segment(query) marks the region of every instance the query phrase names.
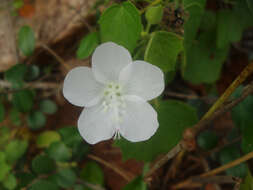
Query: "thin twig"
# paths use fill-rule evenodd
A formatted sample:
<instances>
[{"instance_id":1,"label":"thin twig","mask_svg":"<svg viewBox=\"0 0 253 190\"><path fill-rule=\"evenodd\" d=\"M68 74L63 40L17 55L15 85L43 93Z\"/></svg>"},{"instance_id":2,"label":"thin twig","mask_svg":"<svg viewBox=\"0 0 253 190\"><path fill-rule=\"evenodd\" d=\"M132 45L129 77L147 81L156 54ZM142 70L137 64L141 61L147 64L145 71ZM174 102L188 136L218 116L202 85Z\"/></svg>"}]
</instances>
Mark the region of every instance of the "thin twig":
<instances>
[{"instance_id":1,"label":"thin twig","mask_svg":"<svg viewBox=\"0 0 253 190\"><path fill-rule=\"evenodd\" d=\"M103 165L111 169L118 174L128 182L129 182L135 177L130 174L117 167L106 161L94 155L89 154L87 157L98 162Z\"/></svg>"},{"instance_id":2,"label":"thin twig","mask_svg":"<svg viewBox=\"0 0 253 190\"><path fill-rule=\"evenodd\" d=\"M223 105L238 86L250 75L253 71L253 63L251 63L247 65L239 75L230 85L226 90L215 103L208 111L203 117L202 119L205 119L212 115L219 107Z\"/></svg>"},{"instance_id":3,"label":"thin twig","mask_svg":"<svg viewBox=\"0 0 253 190\"><path fill-rule=\"evenodd\" d=\"M57 53L48 46L45 44L40 42L40 44L39 45L46 50L52 55L55 57L58 62L62 64L65 68L65 69L70 70L70 66L67 64L65 62Z\"/></svg>"},{"instance_id":4,"label":"thin twig","mask_svg":"<svg viewBox=\"0 0 253 190\"><path fill-rule=\"evenodd\" d=\"M226 170L233 167L238 165L253 158L253 152L251 152L229 163L217 168L203 174L199 176L193 177L190 178L173 186L173 189L179 189L184 188L188 186L193 183L193 184L195 183L196 184L193 179L197 177L200 178L204 178L208 177L213 176Z\"/></svg>"},{"instance_id":5,"label":"thin twig","mask_svg":"<svg viewBox=\"0 0 253 190\"><path fill-rule=\"evenodd\" d=\"M106 189L98 185L92 184L87 182L83 180L78 178L77 181L77 182L86 186L92 190L106 190Z\"/></svg>"},{"instance_id":6,"label":"thin twig","mask_svg":"<svg viewBox=\"0 0 253 190\"><path fill-rule=\"evenodd\" d=\"M156 163L155 163L153 167L151 167L151 169L146 173L145 178L146 179L147 179L158 169L163 165L169 160L175 156L181 149L181 145L180 143L178 144L169 152L164 156Z\"/></svg>"},{"instance_id":7,"label":"thin twig","mask_svg":"<svg viewBox=\"0 0 253 190\"><path fill-rule=\"evenodd\" d=\"M202 130L212 121L223 114L228 111L235 106L245 99L245 98L253 92L253 83L251 83L251 84L245 87L241 96L238 98L229 103L222 107L211 116L210 117L200 121L194 126L192 128L188 128L187 130L187 134L184 134L184 139L181 140L178 144L176 149L177 151L174 150L174 148L158 161L150 170L145 177L146 178L150 176L158 169L163 165L170 159L176 155L179 152L186 148L185 146L187 141L189 141L195 138L196 135ZM170 157L167 157L167 155L170 155Z\"/></svg>"},{"instance_id":8,"label":"thin twig","mask_svg":"<svg viewBox=\"0 0 253 190\"><path fill-rule=\"evenodd\" d=\"M52 89L59 88L60 86L60 84L59 83L47 82L29 82L31 83L26 83L24 86L24 88L29 88L42 89L44 90L48 89ZM0 80L0 87L3 88L11 88L12 86L12 84L10 82L2 80Z\"/></svg>"}]
</instances>

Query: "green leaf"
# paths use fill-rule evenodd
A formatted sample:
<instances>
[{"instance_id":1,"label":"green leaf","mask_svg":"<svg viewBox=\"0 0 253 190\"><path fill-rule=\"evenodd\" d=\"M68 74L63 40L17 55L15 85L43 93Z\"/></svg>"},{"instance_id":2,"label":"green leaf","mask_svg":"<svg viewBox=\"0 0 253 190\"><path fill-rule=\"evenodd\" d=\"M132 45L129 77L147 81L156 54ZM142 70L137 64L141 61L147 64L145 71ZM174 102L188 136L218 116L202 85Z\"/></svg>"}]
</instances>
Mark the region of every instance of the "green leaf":
<instances>
[{"instance_id":1,"label":"green leaf","mask_svg":"<svg viewBox=\"0 0 253 190\"><path fill-rule=\"evenodd\" d=\"M174 33L162 31L158 31L158 32L153 33L148 44L146 50L144 57L144 60L152 64L157 66L163 70L164 72L173 71L175 70L176 62L178 54L183 50L182 38Z\"/></svg>"},{"instance_id":2,"label":"green leaf","mask_svg":"<svg viewBox=\"0 0 253 190\"><path fill-rule=\"evenodd\" d=\"M230 44L230 43L239 41L241 39L243 28L240 21L241 18L237 17L232 11L226 10L219 10L217 16L217 36L216 43L218 48L224 48Z\"/></svg>"},{"instance_id":3,"label":"green leaf","mask_svg":"<svg viewBox=\"0 0 253 190\"><path fill-rule=\"evenodd\" d=\"M158 115L159 127L157 131L153 137L149 140L142 142L132 143L123 139L115 142L116 145L121 148L123 155L123 159L126 160L130 158L134 158L138 160L151 161L159 155L163 153L167 153L169 151L181 140L183 131L188 127L190 127L197 122L197 114L195 109L188 105L180 101L172 100L168 100L166 101L162 101L158 103Z\"/></svg>"},{"instance_id":4,"label":"green leaf","mask_svg":"<svg viewBox=\"0 0 253 190\"><path fill-rule=\"evenodd\" d=\"M24 140L14 140L10 142L5 148L6 160L10 163L12 164L22 157L26 151L28 146L28 142Z\"/></svg>"},{"instance_id":5,"label":"green leaf","mask_svg":"<svg viewBox=\"0 0 253 190\"><path fill-rule=\"evenodd\" d=\"M252 123L253 121L251 112L252 114L253 110L253 96L251 95L250 95L241 102L235 107L233 108L231 113L233 121L235 122L236 126L240 128L242 131L248 129L246 128L252 127ZM239 86L236 90L233 95L234 98L238 98L242 92L243 88L243 86Z\"/></svg>"},{"instance_id":6,"label":"green leaf","mask_svg":"<svg viewBox=\"0 0 253 190\"><path fill-rule=\"evenodd\" d=\"M10 112L10 119L13 124L17 126L21 125L20 113L16 108L12 108Z\"/></svg>"},{"instance_id":7,"label":"green leaf","mask_svg":"<svg viewBox=\"0 0 253 190\"><path fill-rule=\"evenodd\" d=\"M13 66L4 73L4 79L8 81L12 84L14 88L18 88L22 87L24 78L27 71L27 66L24 64L17 64Z\"/></svg>"},{"instance_id":8,"label":"green leaf","mask_svg":"<svg viewBox=\"0 0 253 190\"><path fill-rule=\"evenodd\" d=\"M85 190L85 186L78 184L77 183L74 187L74 190Z\"/></svg>"},{"instance_id":9,"label":"green leaf","mask_svg":"<svg viewBox=\"0 0 253 190\"><path fill-rule=\"evenodd\" d=\"M57 109L57 105L52 100L46 99L44 100L42 100L39 105L40 109L43 113L49 114L53 114L56 113Z\"/></svg>"},{"instance_id":10,"label":"green leaf","mask_svg":"<svg viewBox=\"0 0 253 190\"><path fill-rule=\"evenodd\" d=\"M14 0L12 4L15 9L19 9L19 8L23 7L24 3L23 0Z\"/></svg>"},{"instance_id":11,"label":"green leaf","mask_svg":"<svg viewBox=\"0 0 253 190\"><path fill-rule=\"evenodd\" d=\"M55 176L55 179L57 183L60 187L64 188L64 189L72 187L75 183L77 177L75 173L72 169L64 169L60 170Z\"/></svg>"},{"instance_id":12,"label":"green leaf","mask_svg":"<svg viewBox=\"0 0 253 190\"><path fill-rule=\"evenodd\" d=\"M32 129L39 129L43 127L46 123L46 118L42 112L38 111L36 111L29 113L29 114L27 118L28 126Z\"/></svg>"},{"instance_id":13,"label":"green leaf","mask_svg":"<svg viewBox=\"0 0 253 190\"><path fill-rule=\"evenodd\" d=\"M38 181L31 185L29 189L30 190L59 190L59 187L55 184L51 182L44 180L38 180Z\"/></svg>"},{"instance_id":14,"label":"green leaf","mask_svg":"<svg viewBox=\"0 0 253 190\"><path fill-rule=\"evenodd\" d=\"M96 162L90 161L88 162L87 162L85 166L82 170L80 176L83 180L88 182L92 184L95 184L103 186L104 184L104 175L103 171L99 165Z\"/></svg>"},{"instance_id":15,"label":"green leaf","mask_svg":"<svg viewBox=\"0 0 253 190\"><path fill-rule=\"evenodd\" d=\"M0 100L0 124L4 119L5 113L5 109L3 104Z\"/></svg>"},{"instance_id":16,"label":"green leaf","mask_svg":"<svg viewBox=\"0 0 253 190\"><path fill-rule=\"evenodd\" d=\"M3 182L3 185L6 189L11 190L15 189L17 185L17 179L16 178L13 174L9 174L5 179Z\"/></svg>"},{"instance_id":17,"label":"green leaf","mask_svg":"<svg viewBox=\"0 0 253 190\"><path fill-rule=\"evenodd\" d=\"M10 136L10 129L9 128L5 126L1 126L0 129L0 138L1 136L0 141L0 146L6 146L7 142L8 143Z\"/></svg>"},{"instance_id":18,"label":"green leaf","mask_svg":"<svg viewBox=\"0 0 253 190\"><path fill-rule=\"evenodd\" d=\"M123 190L147 190L147 186L145 182L144 181L142 176L140 176L136 178L124 187Z\"/></svg>"},{"instance_id":19,"label":"green leaf","mask_svg":"<svg viewBox=\"0 0 253 190\"><path fill-rule=\"evenodd\" d=\"M215 28L216 28L216 16L215 12L210 11L206 10L205 10L203 14L200 26L200 29L204 30L208 31L206 30L211 30Z\"/></svg>"},{"instance_id":20,"label":"green leaf","mask_svg":"<svg viewBox=\"0 0 253 190\"><path fill-rule=\"evenodd\" d=\"M249 170L248 173L244 180L243 181L240 186L240 190L253 190L253 179L251 174Z\"/></svg>"},{"instance_id":21,"label":"green leaf","mask_svg":"<svg viewBox=\"0 0 253 190\"><path fill-rule=\"evenodd\" d=\"M184 24L184 42L185 46L191 46L197 34L197 32L201 23L202 15L203 15L205 6L206 0L183 0L184 11L188 16L188 17Z\"/></svg>"},{"instance_id":22,"label":"green leaf","mask_svg":"<svg viewBox=\"0 0 253 190\"><path fill-rule=\"evenodd\" d=\"M163 7L160 5L157 6L149 7L146 12L145 14L146 20L147 20L149 24L159 24L162 19L163 15Z\"/></svg>"},{"instance_id":23,"label":"green leaf","mask_svg":"<svg viewBox=\"0 0 253 190\"><path fill-rule=\"evenodd\" d=\"M13 94L12 101L13 105L19 110L17 111L26 112L30 111L33 106L33 101L34 97L32 91L25 89L26 90L21 90Z\"/></svg>"},{"instance_id":24,"label":"green leaf","mask_svg":"<svg viewBox=\"0 0 253 190\"><path fill-rule=\"evenodd\" d=\"M32 29L28 26L24 26L22 27L21 27L18 33L18 46L19 48L25 56L29 56L32 55L33 52L35 47L35 35Z\"/></svg>"},{"instance_id":25,"label":"green leaf","mask_svg":"<svg viewBox=\"0 0 253 190\"><path fill-rule=\"evenodd\" d=\"M55 161L48 157L49 156L43 155L37 155L32 161L32 168L35 173L40 174L47 174L52 172L56 169L56 165Z\"/></svg>"},{"instance_id":26,"label":"green leaf","mask_svg":"<svg viewBox=\"0 0 253 190\"><path fill-rule=\"evenodd\" d=\"M64 127L60 129L59 128L59 132L62 138L64 143L68 146L70 147L74 147L75 145L79 144L84 141L83 140L78 131L78 130L76 126L67 126L69 127Z\"/></svg>"},{"instance_id":27,"label":"green leaf","mask_svg":"<svg viewBox=\"0 0 253 190\"><path fill-rule=\"evenodd\" d=\"M134 5L128 1L121 4L122 5L115 4L108 8L102 15L99 20L101 41L106 42L111 41L123 46L129 50L131 52L133 52L134 48L136 47L137 41L140 37L140 36L142 29L141 19L140 15L138 11Z\"/></svg>"},{"instance_id":28,"label":"green leaf","mask_svg":"<svg viewBox=\"0 0 253 190\"><path fill-rule=\"evenodd\" d=\"M93 32L89 34L84 37L83 38L81 41L76 54L78 59L84 59L90 56L95 49L99 44L98 34L97 32Z\"/></svg>"},{"instance_id":29,"label":"green leaf","mask_svg":"<svg viewBox=\"0 0 253 190\"><path fill-rule=\"evenodd\" d=\"M215 40L215 36L213 32L211 31L207 31L209 32L202 33L199 38L197 42L190 46L185 47L185 62L182 68L182 73L185 80L190 81L190 82L195 84L206 83L212 83L219 79L222 66L222 65L226 58L228 51L228 46L224 49L216 49Z\"/></svg>"},{"instance_id":30,"label":"green leaf","mask_svg":"<svg viewBox=\"0 0 253 190\"><path fill-rule=\"evenodd\" d=\"M62 142L55 142L51 144L47 150L48 151L46 151L49 156L53 159L57 161L63 161L61 162L67 161L71 158L72 154L69 148Z\"/></svg>"},{"instance_id":31,"label":"green leaf","mask_svg":"<svg viewBox=\"0 0 253 190\"><path fill-rule=\"evenodd\" d=\"M36 143L38 148L46 148L50 146L53 142L56 142L61 140L61 137L58 132L47 130L49 131L45 131L40 134L37 139Z\"/></svg>"},{"instance_id":32,"label":"green leaf","mask_svg":"<svg viewBox=\"0 0 253 190\"><path fill-rule=\"evenodd\" d=\"M246 29L253 26L252 17L252 8L251 10L247 3L248 0L241 0L239 1L234 2L236 3L233 8L234 14L238 17L236 18L240 18L240 23L243 28Z\"/></svg>"},{"instance_id":33,"label":"green leaf","mask_svg":"<svg viewBox=\"0 0 253 190\"><path fill-rule=\"evenodd\" d=\"M253 15L253 1L251 0L246 0L246 1L251 12Z\"/></svg>"},{"instance_id":34,"label":"green leaf","mask_svg":"<svg viewBox=\"0 0 253 190\"><path fill-rule=\"evenodd\" d=\"M200 133L197 139L198 146L203 149L206 150L210 150L214 148L214 146L215 148L218 142L218 138L216 134L212 131L205 131Z\"/></svg>"},{"instance_id":35,"label":"green leaf","mask_svg":"<svg viewBox=\"0 0 253 190\"><path fill-rule=\"evenodd\" d=\"M89 153L90 149L90 148L89 144L88 144L83 141L81 143L77 144L75 144L72 148L72 158L76 161L80 161L84 159L85 158L85 154L86 155Z\"/></svg>"},{"instance_id":36,"label":"green leaf","mask_svg":"<svg viewBox=\"0 0 253 190\"><path fill-rule=\"evenodd\" d=\"M253 140L252 136L253 132L253 120L250 122L246 124L248 125L244 127L242 133L242 137L241 148L243 152L244 153L246 154L252 152L253 150Z\"/></svg>"},{"instance_id":37,"label":"green leaf","mask_svg":"<svg viewBox=\"0 0 253 190\"><path fill-rule=\"evenodd\" d=\"M225 148L220 151L220 161L222 165L226 164L236 159L240 158L240 150L235 146L230 146ZM226 174L229 175L242 178L246 176L248 171L247 165L244 163L242 163L238 165L233 167L226 170Z\"/></svg>"},{"instance_id":38,"label":"green leaf","mask_svg":"<svg viewBox=\"0 0 253 190\"><path fill-rule=\"evenodd\" d=\"M5 153L0 151L0 163L1 167L0 172L0 182L3 181L8 174L10 172L11 168L6 162L6 155Z\"/></svg>"},{"instance_id":39,"label":"green leaf","mask_svg":"<svg viewBox=\"0 0 253 190\"><path fill-rule=\"evenodd\" d=\"M34 80L34 79L38 78L38 77L40 73L39 67L35 65L29 65L27 69L26 75L25 76L25 80L30 81Z\"/></svg>"}]
</instances>

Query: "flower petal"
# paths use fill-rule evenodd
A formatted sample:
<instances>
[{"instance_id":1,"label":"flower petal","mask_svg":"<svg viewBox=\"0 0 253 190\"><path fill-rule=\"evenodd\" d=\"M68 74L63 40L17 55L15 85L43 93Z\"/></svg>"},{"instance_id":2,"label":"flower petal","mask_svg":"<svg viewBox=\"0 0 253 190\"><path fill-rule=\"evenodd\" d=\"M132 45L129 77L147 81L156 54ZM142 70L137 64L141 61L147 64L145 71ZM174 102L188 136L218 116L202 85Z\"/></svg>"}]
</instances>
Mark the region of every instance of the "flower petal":
<instances>
[{"instance_id":1,"label":"flower petal","mask_svg":"<svg viewBox=\"0 0 253 190\"><path fill-rule=\"evenodd\" d=\"M107 42L97 47L93 54L92 59L92 70L97 80L101 82L106 83L114 81L118 81L119 76L120 72L124 67L132 62L132 59L130 54L127 49L123 47L111 42Z\"/></svg>"},{"instance_id":2,"label":"flower petal","mask_svg":"<svg viewBox=\"0 0 253 190\"><path fill-rule=\"evenodd\" d=\"M90 144L95 144L101 141L109 139L113 136L115 131L113 127L112 119L111 114L110 112L105 112L102 105L101 104L97 104L97 105L92 107L86 108L83 110L78 120L78 129L82 137Z\"/></svg>"},{"instance_id":3,"label":"flower petal","mask_svg":"<svg viewBox=\"0 0 253 190\"><path fill-rule=\"evenodd\" d=\"M123 115L122 122L120 126L120 133L123 137L132 142L144 141L145 140L149 139L156 131L158 127L157 113L156 112L150 104L144 101L134 101L126 100L126 109L124 114Z\"/></svg>"},{"instance_id":4,"label":"flower petal","mask_svg":"<svg viewBox=\"0 0 253 190\"><path fill-rule=\"evenodd\" d=\"M140 97L147 101L152 99L160 95L163 91L165 86L164 81L164 77L163 73L158 67L148 63L144 61L134 61L133 63L127 66L121 71L120 76L120 83L122 83L124 91L125 94L141 96Z\"/></svg>"},{"instance_id":5,"label":"flower petal","mask_svg":"<svg viewBox=\"0 0 253 190\"><path fill-rule=\"evenodd\" d=\"M100 99L100 94L102 93L103 87L104 85L96 81L93 74L91 69L87 67L76 67L69 72L65 78L63 86L63 94L66 99L71 103L77 106L91 106L96 104Z\"/></svg>"}]
</instances>

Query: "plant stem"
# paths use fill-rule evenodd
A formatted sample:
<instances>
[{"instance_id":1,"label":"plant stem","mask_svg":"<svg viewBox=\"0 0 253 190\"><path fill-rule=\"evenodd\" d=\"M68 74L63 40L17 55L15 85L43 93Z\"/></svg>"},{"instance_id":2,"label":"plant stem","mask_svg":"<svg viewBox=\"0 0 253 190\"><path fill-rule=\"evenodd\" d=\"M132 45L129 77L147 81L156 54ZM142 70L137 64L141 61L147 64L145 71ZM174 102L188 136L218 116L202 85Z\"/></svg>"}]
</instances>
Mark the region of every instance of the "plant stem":
<instances>
[{"instance_id":1,"label":"plant stem","mask_svg":"<svg viewBox=\"0 0 253 190\"><path fill-rule=\"evenodd\" d=\"M253 152L250 152L242 157L222 166L205 173L199 176L192 177L186 180L175 185L172 189L179 189L184 188L188 186L193 183L196 183L194 179L199 178L203 178L213 176L226 170L242 163L248 160L253 158Z\"/></svg>"},{"instance_id":2,"label":"plant stem","mask_svg":"<svg viewBox=\"0 0 253 190\"><path fill-rule=\"evenodd\" d=\"M153 2L148 5L148 6L141 10L140 11L141 14L143 14L148 8L158 4L163 1L161 0L154 0Z\"/></svg>"},{"instance_id":3,"label":"plant stem","mask_svg":"<svg viewBox=\"0 0 253 190\"><path fill-rule=\"evenodd\" d=\"M253 72L253 63L249 63L239 75L230 85L222 95L208 111L202 118L201 120L205 119L212 115L217 109L218 108L225 102L238 86Z\"/></svg>"}]
</instances>

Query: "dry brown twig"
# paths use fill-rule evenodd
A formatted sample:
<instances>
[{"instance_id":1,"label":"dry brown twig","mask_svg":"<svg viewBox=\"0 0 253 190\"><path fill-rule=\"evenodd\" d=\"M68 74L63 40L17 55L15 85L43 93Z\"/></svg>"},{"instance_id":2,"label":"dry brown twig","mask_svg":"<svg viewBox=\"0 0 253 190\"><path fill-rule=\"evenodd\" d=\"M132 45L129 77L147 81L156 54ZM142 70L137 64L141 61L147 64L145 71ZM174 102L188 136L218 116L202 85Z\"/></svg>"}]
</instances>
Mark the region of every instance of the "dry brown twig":
<instances>
[{"instance_id":1,"label":"dry brown twig","mask_svg":"<svg viewBox=\"0 0 253 190\"><path fill-rule=\"evenodd\" d=\"M96 161L101 164L111 169L116 173L118 174L124 179L128 182L130 182L134 177L133 175L119 168L114 165L113 165L110 163L94 155L90 154L87 157L95 161Z\"/></svg>"}]
</instances>

